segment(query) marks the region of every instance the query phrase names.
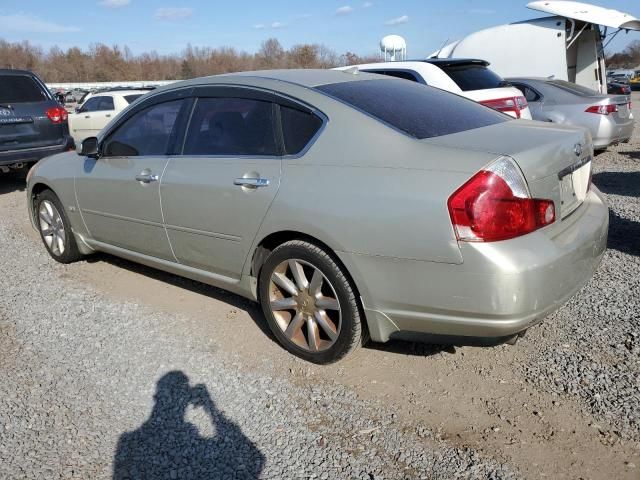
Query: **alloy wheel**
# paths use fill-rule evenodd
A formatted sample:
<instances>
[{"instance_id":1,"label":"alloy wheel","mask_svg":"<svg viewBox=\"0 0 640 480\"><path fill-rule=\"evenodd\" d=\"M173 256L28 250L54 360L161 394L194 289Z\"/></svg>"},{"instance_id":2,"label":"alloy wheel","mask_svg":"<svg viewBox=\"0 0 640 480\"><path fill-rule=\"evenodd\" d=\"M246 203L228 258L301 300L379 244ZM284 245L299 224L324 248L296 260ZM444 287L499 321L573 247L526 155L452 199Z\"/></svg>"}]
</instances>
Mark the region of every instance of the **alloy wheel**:
<instances>
[{"instance_id":1,"label":"alloy wheel","mask_svg":"<svg viewBox=\"0 0 640 480\"><path fill-rule=\"evenodd\" d=\"M64 223L60 214L55 205L50 200L43 200L40 204L38 213L40 230L44 240L47 246L52 253L57 256L61 256L65 251L65 232Z\"/></svg>"},{"instance_id":2,"label":"alloy wheel","mask_svg":"<svg viewBox=\"0 0 640 480\"><path fill-rule=\"evenodd\" d=\"M317 352L329 349L339 337L342 320L342 312L340 302L333 286L324 274L316 267L310 263L299 259L291 259L282 262L275 268L271 276L269 286L269 305L278 326L287 340L305 350L312 352Z\"/></svg>"}]
</instances>

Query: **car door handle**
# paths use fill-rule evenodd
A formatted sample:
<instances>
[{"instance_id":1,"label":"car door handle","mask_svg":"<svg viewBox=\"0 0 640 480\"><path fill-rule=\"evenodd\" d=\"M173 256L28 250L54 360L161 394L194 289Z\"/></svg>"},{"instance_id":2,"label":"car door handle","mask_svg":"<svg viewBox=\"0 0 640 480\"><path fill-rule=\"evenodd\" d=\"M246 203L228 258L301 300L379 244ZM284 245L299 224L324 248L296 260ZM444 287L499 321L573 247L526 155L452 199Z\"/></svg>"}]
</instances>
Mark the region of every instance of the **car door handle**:
<instances>
[{"instance_id":1,"label":"car door handle","mask_svg":"<svg viewBox=\"0 0 640 480\"><path fill-rule=\"evenodd\" d=\"M83 118L87 119L92 118L88 115L87 115Z\"/></svg>"},{"instance_id":2,"label":"car door handle","mask_svg":"<svg viewBox=\"0 0 640 480\"><path fill-rule=\"evenodd\" d=\"M111 114L107 114L104 116L108 117L111 117Z\"/></svg>"},{"instance_id":3,"label":"car door handle","mask_svg":"<svg viewBox=\"0 0 640 480\"><path fill-rule=\"evenodd\" d=\"M158 175L149 174L145 174L141 173L142 174L136 175L135 179L139 182L144 183L149 183L158 181L159 179Z\"/></svg>"},{"instance_id":4,"label":"car door handle","mask_svg":"<svg viewBox=\"0 0 640 480\"><path fill-rule=\"evenodd\" d=\"M251 188L267 187L270 183L269 179L261 178L238 178L234 180L234 185Z\"/></svg>"}]
</instances>

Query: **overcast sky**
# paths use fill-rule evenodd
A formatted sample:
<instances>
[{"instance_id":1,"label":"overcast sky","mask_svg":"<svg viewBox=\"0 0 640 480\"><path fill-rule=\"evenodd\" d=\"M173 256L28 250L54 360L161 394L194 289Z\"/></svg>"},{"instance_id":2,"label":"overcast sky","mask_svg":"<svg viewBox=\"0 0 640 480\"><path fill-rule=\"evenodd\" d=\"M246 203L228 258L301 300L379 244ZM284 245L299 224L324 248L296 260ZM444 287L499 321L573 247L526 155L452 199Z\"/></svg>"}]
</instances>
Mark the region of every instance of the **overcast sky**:
<instances>
[{"instance_id":1,"label":"overcast sky","mask_svg":"<svg viewBox=\"0 0 640 480\"><path fill-rule=\"evenodd\" d=\"M350 50L362 55L376 53L381 36L393 33L406 37L410 57L418 58L429 54L446 42L483 28L545 15L525 8L526 0L360 0L349 2L342 0L309 1L305 0L207 0L168 1L138 0L70 0L62 2L47 0L0 0L0 38L11 41L27 40L47 48L55 44L63 48L74 46L84 47L94 42L127 45L136 53L153 50L163 53L179 52L189 43L199 46L232 46L252 53L258 49L262 41L270 37L277 37L286 48L297 43L322 43L340 53ZM640 18L640 3L636 0L599 0L599 5L624 11ZM632 32L627 35L620 34L608 50L619 51L633 40L640 40L640 33Z\"/></svg>"}]
</instances>

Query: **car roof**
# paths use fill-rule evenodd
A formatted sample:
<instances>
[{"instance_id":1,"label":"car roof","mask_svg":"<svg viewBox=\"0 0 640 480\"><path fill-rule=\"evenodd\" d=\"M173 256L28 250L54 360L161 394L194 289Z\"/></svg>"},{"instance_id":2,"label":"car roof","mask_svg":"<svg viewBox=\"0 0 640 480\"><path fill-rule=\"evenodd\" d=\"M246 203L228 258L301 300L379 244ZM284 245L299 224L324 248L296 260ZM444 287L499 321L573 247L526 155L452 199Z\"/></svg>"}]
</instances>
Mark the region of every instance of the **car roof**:
<instances>
[{"instance_id":1,"label":"car roof","mask_svg":"<svg viewBox=\"0 0 640 480\"><path fill-rule=\"evenodd\" d=\"M490 62L481 59L461 58L427 58L429 59L417 60L418 61L428 63L442 67L473 65L489 66Z\"/></svg>"},{"instance_id":2,"label":"car roof","mask_svg":"<svg viewBox=\"0 0 640 480\"><path fill-rule=\"evenodd\" d=\"M121 95L144 94L149 93L149 90L142 90L132 89L130 90L124 90L106 91L102 91L94 93L91 97Z\"/></svg>"},{"instance_id":3,"label":"car roof","mask_svg":"<svg viewBox=\"0 0 640 480\"><path fill-rule=\"evenodd\" d=\"M179 82L173 83L155 90L157 92L193 85L200 85L224 83L230 80L240 80L249 83L256 83L262 80L269 80L280 81L308 88L312 88L324 85L354 81L371 80L386 80L394 81L399 79L389 78L357 71L357 69L340 71L336 70L316 69L292 69L288 70L271 70L251 71L217 75L205 77L201 77Z\"/></svg>"},{"instance_id":4,"label":"car roof","mask_svg":"<svg viewBox=\"0 0 640 480\"><path fill-rule=\"evenodd\" d=\"M34 76L36 75L32 72L27 70L15 69L0 69L0 74L5 75L25 75Z\"/></svg>"}]
</instances>

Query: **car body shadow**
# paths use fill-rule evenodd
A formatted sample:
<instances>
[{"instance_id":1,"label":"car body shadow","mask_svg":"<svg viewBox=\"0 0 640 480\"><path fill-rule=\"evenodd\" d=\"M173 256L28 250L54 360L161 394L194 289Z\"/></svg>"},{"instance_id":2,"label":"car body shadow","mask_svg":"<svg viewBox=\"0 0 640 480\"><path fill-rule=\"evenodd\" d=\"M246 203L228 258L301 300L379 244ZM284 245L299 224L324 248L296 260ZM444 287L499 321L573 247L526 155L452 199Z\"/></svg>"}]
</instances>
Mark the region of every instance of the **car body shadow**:
<instances>
[{"instance_id":1,"label":"car body shadow","mask_svg":"<svg viewBox=\"0 0 640 480\"><path fill-rule=\"evenodd\" d=\"M624 218L610 210L610 219L608 240L607 244L607 248L614 249L627 254L635 256L640 256L640 222Z\"/></svg>"},{"instance_id":2,"label":"car body shadow","mask_svg":"<svg viewBox=\"0 0 640 480\"><path fill-rule=\"evenodd\" d=\"M20 172L10 172L12 173L0 174L0 195L2 195L18 191L24 191L26 188L26 173Z\"/></svg>"},{"instance_id":3,"label":"car body shadow","mask_svg":"<svg viewBox=\"0 0 640 480\"><path fill-rule=\"evenodd\" d=\"M271 340L277 344L277 340L273 335L266 321L258 304L243 297L216 287L160 270L104 253L99 252L84 258L88 263L103 262L107 263L115 267L125 269L133 273L139 274L158 281L228 304L235 308L246 312L262 332Z\"/></svg>"},{"instance_id":4,"label":"car body shadow","mask_svg":"<svg viewBox=\"0 0 640 480\"><path fill-rule=\"evenodd\" d=\"M164 375L157 383L153 409L148 419L135 431L122 433L117 444L113 469L113 480L144 479L192 479L225 478L251 479L258 478L264 467L266 458L252 441L246 437L239 426L225 416L216 406L205 385L201 384L192 387L186 374L180 371L173 371ZM210 437L204 436L194 424L185 419L189 408L202 409L214 435Z\"/></svg>"},{"instance_id":5,"label":"car body shadow","mask_svg":"<svg viewBox=\"0 0 640 480\"><path fill-rule=\"evenodd\" d=\"M640 197L640 171L621 172L605 171L593 175L593 182L601 191L607 194L623 196Z\"/></svg>"}]
</instances>

